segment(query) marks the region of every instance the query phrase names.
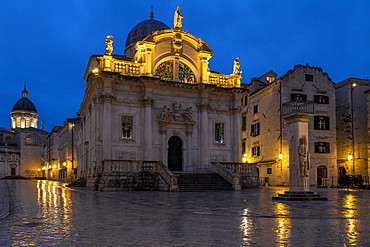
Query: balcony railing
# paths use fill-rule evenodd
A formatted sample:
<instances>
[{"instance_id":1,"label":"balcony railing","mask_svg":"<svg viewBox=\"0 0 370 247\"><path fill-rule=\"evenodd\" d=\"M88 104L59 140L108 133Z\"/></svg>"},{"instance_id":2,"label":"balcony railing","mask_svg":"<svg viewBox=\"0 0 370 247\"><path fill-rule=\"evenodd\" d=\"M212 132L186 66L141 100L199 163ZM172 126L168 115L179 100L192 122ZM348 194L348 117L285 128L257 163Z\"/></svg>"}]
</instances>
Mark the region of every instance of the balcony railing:
<instances>
[{"instance_id":1,"label":"balcony railing","mask_svg":"<svg viewBox=\"0 0 370 247\"><path fill-rule=\"evenodd\" d=\"M312 114L314 114L314 105L313 101L288 101L290 102L283 103L282 106L282 115L284 116L297 113Z\"/></svg>"}]
</instances>

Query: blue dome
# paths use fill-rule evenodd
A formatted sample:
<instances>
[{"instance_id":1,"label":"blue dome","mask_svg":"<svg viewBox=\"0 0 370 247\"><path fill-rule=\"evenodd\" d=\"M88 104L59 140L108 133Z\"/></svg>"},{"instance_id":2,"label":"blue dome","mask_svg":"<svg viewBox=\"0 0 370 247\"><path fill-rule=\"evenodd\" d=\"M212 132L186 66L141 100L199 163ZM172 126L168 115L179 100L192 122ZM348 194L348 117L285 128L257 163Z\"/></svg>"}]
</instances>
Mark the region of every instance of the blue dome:
<instances>
[{"instance_id":1,"label":"blue dome","mask_svg":"<svg viewBox=\"0 0 370 247\"><path fill-rule=\"evenodd\" d=\"M17 111L24 111L37 113L36 107L35 106L28 98L28 93L26 89L26 86L24 86L24 90L22 92L22 98L17 101L14 105L12 109L12 112Z\"/></svg>"},{"instance_id":2,"label":"blue dome","mask_svg":"<svg viewBox=\"0 0 370 247\"><path fill-rule=\"evenodd\" d=\"M25 111L38 113L37 112L35 105L27 98L23 98L19 100L13 105L12 111Z\"/></svg>"},{"instance_id":3,"label":"blue dome","mask_svg":"<svg viewBox=\"0 0 370 247\"><path fill-rule=\"evenodd\" d=\"M165 30L166 29L171 29L167 25L160 21L155 20L151 18L152 19L145 20L137 24L129 33L126 40L126 47L144 39L145 37L155 31Z\"/></svg>"}]
</instances>

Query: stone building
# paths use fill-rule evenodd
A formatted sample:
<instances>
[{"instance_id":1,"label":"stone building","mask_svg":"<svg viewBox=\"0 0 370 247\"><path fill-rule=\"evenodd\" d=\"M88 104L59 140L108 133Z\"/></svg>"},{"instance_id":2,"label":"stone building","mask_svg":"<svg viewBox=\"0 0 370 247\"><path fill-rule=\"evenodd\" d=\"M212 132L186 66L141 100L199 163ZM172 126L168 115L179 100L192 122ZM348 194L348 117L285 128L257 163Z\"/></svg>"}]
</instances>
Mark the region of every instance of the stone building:
<instances>
[{"instance_id":1,"label":"stone building","mask_svg":"<svg viewBox=\"0 0 370 247\"><path fill-rule=\"evenodd\" d=\"M69 181L74 181L76 177L78 163L77 156L77 149L78 137L76 131L80 122L81 118L77 117L78 118L69 118L64 121L64 126L55 126L45 139L43 143L43 153L42 151L43 164L42 168L43 176L44 177L50 180Z\"/></svg>"},{"instance_id":2,"label":"stone building","mask_svg":"<svg viewBox=\"0 0 370 247\"><path fill-rule=\"evenodd\" d=\"M370 89L370 81L368 80L356 78L349 78L341 82L340 82L335 85L337 117L337 143L338 165L338 173L340 178L356 176L360 176L368 182L369 170L368 159L369 145L368 147L369 138L368 118L366 112L368 111L367 104L367 97L365 92Z\"/></svg>"},{"instance_id":3,"label":"stone building","mask_svg":"<svg viewBox=\"0 0 370 247\"><path fill-rule=\"evenodd\" d=\"M0 128L0 178L3 177L13 176L32 178L41 176L41 144L47 133L43 128L39 129L37 128L38 116L36 107L28 97L28 92L25 85L22 94L22 98L17 101L14 105L11 112L11 128Z\"/></svg>"},{"instance_id":4,"label":"stone building","mask_svg":"<svg viewBox=\"0 0 370 247\"><path fill-rule=\"evenodd\" d=\"M283 76L277 78L276 72L271 71L258 78L251 78L250 93L247 99L245 99L242 114L242 152L244 156L244 161L257 164L261 183L265 185L289 185L289 157L290 127L285 118L286 112L294 112L294 110L312 115L308 125L308 144L310 157L309 172L311 186L330 186L337 183L335 104L335 95L334 84L328 76L321 68L304 65L296 65Z\"/></svg>"},{"instance_id":5,"label":"stone building","mask_svg":"<svg viewBox=\"0 0 370 247\"><path fill-rule=\"evenodd\" d=\"M213 53L211 47L203 40L194 36L181 28L181 18L176 22L174 28L170 28L165 24L154 19L153 12L150 18L138 24L129 32L126 43L125 55L112 55L113 45L112 35L107 35L105 55L91 55L84 75L86 80L84 97L79 110L82 120L78 131L80 140L78 150L78 177L88 178L88 186L97 189L107 189L112 186L112 180L116 181L117 187L125 179L130 179L126 175L113 177L121 172L154 169L162 175L165 181L173 178L167 174L180 173L211 173L214 169L212 162L237 162L241 159L240 138L240 121L241 99L247 95L247 89L243 88L240 83L241 75L238 58L234 62L234 71L230 63L230 75L225 75L211 71L207 64ZM132 178L132 182L138 178Z\"/></svg>"}]
</instances>

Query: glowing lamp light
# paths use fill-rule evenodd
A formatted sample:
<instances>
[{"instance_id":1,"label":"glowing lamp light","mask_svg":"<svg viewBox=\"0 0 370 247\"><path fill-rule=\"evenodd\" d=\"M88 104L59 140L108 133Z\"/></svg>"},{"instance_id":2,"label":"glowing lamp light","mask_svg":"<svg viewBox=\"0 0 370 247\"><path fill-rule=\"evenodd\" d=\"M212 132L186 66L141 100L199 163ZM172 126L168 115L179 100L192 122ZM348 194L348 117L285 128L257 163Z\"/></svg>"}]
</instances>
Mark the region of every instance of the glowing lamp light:
<instances>
[{"instance_id":1,"label":"glowing lamp light","mask_svg":"<svg viewBox=\"0 0 370 247\"><path fill-rule=\"evenodd\" d=\"M56 165L54 165L53 168L56 168Z\"/></svg>"},{"instance_id":2,"label":"glowing lamp light","mask_svg":"<svg viewBox=\"0 0 370 247\"><path fill-rule=\"evenodd\" d=\"M347 160L352 160L353 158L353 157L350 153L347 158L349 159Z\"/></svg>"},{"instance_id":3,"label":"glowing lamp light","mask_svg":"<svg viewBox=\"0 0 370 247\"><path fill-rule=\"evenodd\" d=\"M45 170L46 169L45 165L43 168L42 166L42 170Z\"/></svg>"},{"instance_id":4,"label":"glowing lamp light","mask_svg":"<svg viewBox=\"0 0 370 247\"><path fill-rule=\"evenodd\" d=\"M38 169L38 171L41 171L41 169Z\"/></svg>"},{"instance_id":5,"label":"glowing lamp light","mask_svg":"<svg viewBox=\"0 0 370 247\"><path fill-rule=\"evenodd\" d=\"M352 87L356 87L357 85L358 84L354 83L353 82Z\"/></svg>"},{"instance_id":6,"label":"glowing lamp light","mask_svg":"<svg viewBox=\"0 0 370 247\"><path fill-rule=\"evenodd\" d=\"M243 154L242 161L244 163L248 162L247 161L247 154Z\"/></svg>"},{"instance_id":7,"label":"glowing lamp light","mask_svg":"<svg viewBox=\"0 0 370 247\"><path fill-rule=\"evenodd\" d=\"M64 161L63 166L66 166L66 162L65 163Z\"/></svg>"},{"instance_id":8,"label":"glowing lamp light","mask_svg":"<svg viewBox=\"0 0 370 247\"><path fill-rule=\"evenodd\" d=\"M98 73L99 71L99 69L98 68L94 68L93 70L92 68L92 73Z\"/></svg>"},{"instance_id":9,"label":"glowing lamp light","mask_svg":"<svg viewBox=\"0 0 370 247\"><path fill-rule=\"evenodd\" d=\"M283 158L283 154L281 152L278 156L279 159L282 159Z\"/></svg>"}]
</instances>

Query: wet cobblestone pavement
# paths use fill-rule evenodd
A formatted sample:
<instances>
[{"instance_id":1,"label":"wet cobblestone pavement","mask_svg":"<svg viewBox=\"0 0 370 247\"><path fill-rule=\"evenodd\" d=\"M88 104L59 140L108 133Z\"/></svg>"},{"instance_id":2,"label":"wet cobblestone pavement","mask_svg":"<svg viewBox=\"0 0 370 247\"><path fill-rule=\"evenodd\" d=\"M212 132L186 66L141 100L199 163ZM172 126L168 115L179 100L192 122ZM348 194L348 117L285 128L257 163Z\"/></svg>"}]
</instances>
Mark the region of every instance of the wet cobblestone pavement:
<instances>
[{"instance_id":1,"label":"wet cobblestone pavement","mask_svg":"<svg viewBox=\"0 0 370 247\"><path fill-rule=\"evenodd\" d=\"M286 202L272 201L272 197L288 189L287 188L275 187L237 191L172 193L143 191L129 192L102 192L90 191L85 188L68 188L58 182L22 180L1 180L0 186L0 246L370 246L370 191L327 189L315 189L314 191L328 197L328 202ZM10 199L10 215L3 214L7 199ZM8 185L12 196L7 196L7 185Z\"/></svg>"}]
</instances>

